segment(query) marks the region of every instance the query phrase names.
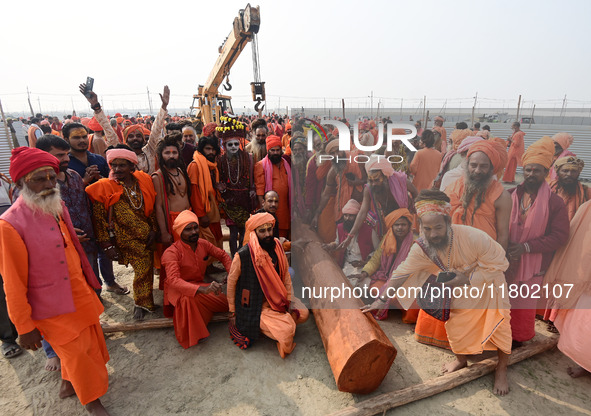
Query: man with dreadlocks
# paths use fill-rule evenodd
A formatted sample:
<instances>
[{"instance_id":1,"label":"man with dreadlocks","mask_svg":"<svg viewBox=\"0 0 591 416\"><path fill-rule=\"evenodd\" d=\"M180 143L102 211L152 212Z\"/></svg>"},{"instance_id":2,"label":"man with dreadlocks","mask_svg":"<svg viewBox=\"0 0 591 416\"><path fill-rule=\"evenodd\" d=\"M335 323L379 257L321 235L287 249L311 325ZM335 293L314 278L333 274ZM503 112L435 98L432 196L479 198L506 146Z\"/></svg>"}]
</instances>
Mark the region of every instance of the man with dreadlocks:
<instances>
[{"instance_id":1,"label":"man with dreadlocks","mask_svg":"<svg viewBox=\"0 0 591 416\"><path fill-rule=\"evenodd\" d=\"M507 375L508 360L511 349L510 303L508 297L503 295L502 288L506 283L503 272L507 269L508 263L503 248L484 232L475 228L451 223L451 207L448 196L437 190L423 190L415 200L415 204L421 228L421 236L411 248L405 261L393 271L380 297L362 309L383 313L394 294L404 309L409 309L416 297L420 307L429 303L429 313L445 322L451 348L457 359L443 366L443 373L454 372L468 365L467 360L469 355L480 354L486 350L498 350L498 357L493 392L498 395L506 395L509 390ZM437 296L431 303L423 285L427 283L433 284L440 271L451 272L454 277L444 283L442 287L459 288L470 296ZM414 288L423 288L423 297L420 292ZM481 296L472 296L474 289Z\"/></svg>"},{"instance_id":2,"label":"man with dreadlocks","mask_svg":"<svg viewBox=\"0 0 591 416\"><path fill-rule=\"evenodd\" d=\"M192 209L198 217L202 237L216 246L222 249L222 233L220 221L220 213L218 205L221 201L220 193L217 188L217 184L219 181L219 174L216 159L220 152L219 141L215 135L200 138L197 149L193 156L193 160L187 168L187 172L190 182L191 189L190 200Z\"/></svg>"},{"instance_id":3,"label":"man with dreadlocks","mask_svg":"<svg viewBox=\"0 0 591 416\"><path fill-rule=\"evenodd\" d=\"M245 229L245 223L254 208L254 201L256 201L256 194L253 176L254 163L252 154L246 152L241 149L241 145L244 146L244 140L246 136L246 126L232 116L225 116L220 118L222 123L218 131L221 136L225 152L220 158L218 164L219 175L218 190L223 200L220 204L230 232L229 244L232 257L243 244Z\"/></svg>"},{"instance_id":4,"label":"man with dreadlocks","mask_svg":"<svg viewBox=\"0 0 591 416\"><path fill-rule=\"evenodd\" d=\"M182 134L177 132L165 136L163 141L159 143L157 150L158 161L160 169L152 174L152 181L156 192L155 211L160 233L160 240L163 245L167 247L180 237L174 234L172 224L180 212L191 208L190 201L190 182L183 162L181 156L179 145L179 140Z\"/></svg>"}]
</instances>

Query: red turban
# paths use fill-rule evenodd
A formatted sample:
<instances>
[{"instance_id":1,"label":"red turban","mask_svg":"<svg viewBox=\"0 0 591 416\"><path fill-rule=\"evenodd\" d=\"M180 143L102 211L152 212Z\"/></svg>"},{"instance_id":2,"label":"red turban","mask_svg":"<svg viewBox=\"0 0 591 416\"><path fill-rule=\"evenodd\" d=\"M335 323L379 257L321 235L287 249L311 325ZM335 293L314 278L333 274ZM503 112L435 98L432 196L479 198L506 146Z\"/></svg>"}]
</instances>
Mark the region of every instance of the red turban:
<instances>
[{"instance_id":1,"label":"red turban","mask_svg":"<svg viewBox=\"0 0 591 416\"><path fill-rule=\"evenodd\" d=\"M144 135L144 128L140 125L135 124L137 125L132 125L128 127L125 129L123 134L124 136L124 140L125 144L127 142L127 138L130 133L136 131L138 131Z\"/></svg>"},{"instance_id":2,"label":"red turban","mask_svg":"<svg viewBox=\"0 0 591 416\"><path fill-rule=\"evenodd\" d=\"M202 132L204 137L208 137L212 135L214 132L217 126L218 125L214 122L209 122L211 123L206 124L203 129Z\"/></svg>"},{"instance_id":3,"label":"red turban","mask_svg":"<svg viewBox=\"0 0 591 416\"><path fill-rule=\"evenodd\" d=\"M502 171L505 167L508 160L508 156L507 152L502 145L498 143L493 141L483 140L479 140L471 146L468 152L467 157L469 158L473 153L477 152L481 152L485 153L490 160L492 164L494 173L497 174Z\"/></svg>"},{"instance_id":4,"label":"red turban","mask_svg":"<svg viewBox=\"0 0 591 416\"><path fill-rule=\"evenodd\" d=\"M103 129L94 116L90 121L87 126L90 130L95 131L103 131Z\"/></svg>"},{"instance_id":5,"label":"red turban","mask_svg":"<svg viewBox=\"0 0 591 416\"><path fill-rule=\"evenodd\" d=\"M122 117L122 114L121 113L117 113L116 112L115 117Z\"/></svg>"},{"instance_id":6,"label":"red turban","mask_svg":"<svg viewBox=\"0 0 591 416\"><path fill-rule=\"evenodd\" d=\"M281 138L275 135L271 135L267 137L266 142L266 147L268 152L271 148L279 146L280 147L282 146L282 142Z\"/></svg>"},{"instance_id":7,"label":"red turban","mask_svg":"<svg viewBox=\"0 0 591 416\"><path fill-rule=\"evenodd\" d=\"M13 181L16 182L27 174L41 167L52 167L57 174L59 171L59 162L57 158L49 153L39 149L24 146L12 150L10 161L9 173Z\"/></svg>"}]
</instances>

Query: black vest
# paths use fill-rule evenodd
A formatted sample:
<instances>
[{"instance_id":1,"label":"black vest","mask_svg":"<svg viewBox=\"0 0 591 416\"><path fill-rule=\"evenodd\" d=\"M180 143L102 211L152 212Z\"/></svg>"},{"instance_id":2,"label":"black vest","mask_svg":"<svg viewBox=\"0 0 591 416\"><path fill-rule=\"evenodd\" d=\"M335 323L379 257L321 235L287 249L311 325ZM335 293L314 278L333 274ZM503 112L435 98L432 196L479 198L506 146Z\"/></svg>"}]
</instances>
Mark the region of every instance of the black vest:
<instances>
[{"instance_id":1,"label":"black vest","mask_svg":"<svg viewBox=\"0 0 591 416\"><path fill-rule=\"evenodd\" d=\"M239 332L243 335L247 336L251 341L257 339L260 334L260 316L265 298L253 265L248 244L238 250L241 263L241 274L237 281L235 298L236 326ZM243 291L250 291L248 305L243 305Z\"/></svg>"}]
</instances>

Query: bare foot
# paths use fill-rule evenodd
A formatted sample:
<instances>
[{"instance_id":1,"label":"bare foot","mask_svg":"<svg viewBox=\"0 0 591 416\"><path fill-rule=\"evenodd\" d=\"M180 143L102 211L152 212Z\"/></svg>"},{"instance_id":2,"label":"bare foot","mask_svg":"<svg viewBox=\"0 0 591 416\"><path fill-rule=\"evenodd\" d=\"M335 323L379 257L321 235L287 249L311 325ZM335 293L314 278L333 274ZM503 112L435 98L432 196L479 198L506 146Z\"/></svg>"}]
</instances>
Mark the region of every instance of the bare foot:
<instances>
[{"instance_id":1,"label":"bare foot","mask_svg":"<svg viewBox=\"0 0 591 416\"><path fill-rule=\"evenodd\" d=\"M134 320L139 321L143 321L145 316L146 312L145 310L141 308L136 306L135 308L134 306L134 317L133 315Z\"/></svg>"},{"instance_id":2,"label":"bare foot","mask_svg":"<svg viewBox=\"0 0 591 416\"><path fill-rule=\"evenodd\" d=\"M575 366L577 367L569 367L567 368L567 372L572 378L576 378L591 374L590 372L579 366Z\"/></svg>"},{"instance_id":3,"label":"bare foot","mask_svg":"<svg viewBox=\"0 0 591 416\"><path fill-rule=\"evenodd\" d=\"M60 387L59 396L62 399L69 397L75 394L75 391L70 381L66 380L62 380L62 383Z\"/></svg>"},{"instance_id":4,"label":"bare foot","mask_svg":"<svg viewBox=\"0 0 591 416\"><path fill-rule=\"evenodd\" d=\"M467 366L467 360L459 360L457 359L452 362L443 365L442 368L442 373L445 374L449 373L454 372Z\"/></svg>"},{"instance_id":5,"label":"bare foot","mask_svg":"<svg viewBox=\"0 0 591 416\"><path fill-rule=\"evenodd\" d=\"M495 379L494 383L493 392L495 395L502 396L509 394L509 385L507 377L507 368L505 367L502 368L498 365L495 371Z\"/></svg>"},{"instance_id":6,"label":"bare foot","mask_svg":"<svg viewBox=\"0 0 591 416\"><path fill-rule=\"evenodd\" d=\"M110 416L110 415L104 407L100 401L100 399L97 399L85 405L85 409L92 415L103 416Z\"/></svg>"},{"instance_id":7,"label":"bare foot","mask_svg":"<svg viewBox=\"0 0 591 416\"><path fill-rule=\"evenodd\" d=\"M45 369L48 371L57 371L61 369L61 363L59 358L57 357L51 357L53 358L49 358L46 360Z\"/></svg>"}]
</instances>

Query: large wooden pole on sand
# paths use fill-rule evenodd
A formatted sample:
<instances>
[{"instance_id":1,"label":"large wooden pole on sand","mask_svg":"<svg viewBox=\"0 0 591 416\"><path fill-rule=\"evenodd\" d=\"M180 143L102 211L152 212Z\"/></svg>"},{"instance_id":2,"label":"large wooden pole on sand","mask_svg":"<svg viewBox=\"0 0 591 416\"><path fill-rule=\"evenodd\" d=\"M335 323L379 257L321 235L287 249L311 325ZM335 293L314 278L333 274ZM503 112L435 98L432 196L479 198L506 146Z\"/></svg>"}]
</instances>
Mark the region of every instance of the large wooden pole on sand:
<instances>
[{"instance_id":1,"label":"large wooden pole on sand","mask_svg":"<svg viewBox=\"0 0 591 416\"><path fill-rule=\"evenodd\" d=\"M360 308L363 304L361 300L343 296L331 301L330 288L341 288L350 286L342 270L335 262L332 256L322 249L322 244L316 233L295 218L292 222L292 238L293 266L296 271L296 276L300 276L305 287L324 293L324 289L329 288L327 295L317 299L312 297L311 306L337 386L340 391L362 394L370 393L378 387L388 372L395 358L397 351L373 317L362 313ZM301 297L296 288L296 296Z\"/></svg>"}]
</instances>

